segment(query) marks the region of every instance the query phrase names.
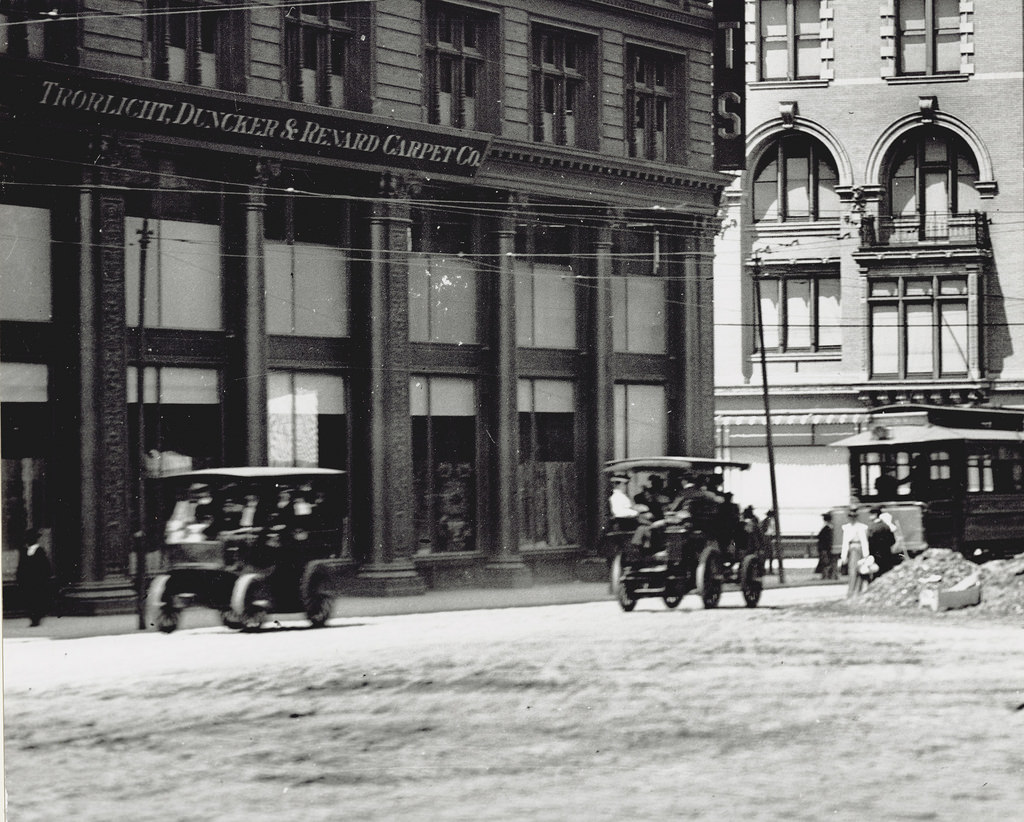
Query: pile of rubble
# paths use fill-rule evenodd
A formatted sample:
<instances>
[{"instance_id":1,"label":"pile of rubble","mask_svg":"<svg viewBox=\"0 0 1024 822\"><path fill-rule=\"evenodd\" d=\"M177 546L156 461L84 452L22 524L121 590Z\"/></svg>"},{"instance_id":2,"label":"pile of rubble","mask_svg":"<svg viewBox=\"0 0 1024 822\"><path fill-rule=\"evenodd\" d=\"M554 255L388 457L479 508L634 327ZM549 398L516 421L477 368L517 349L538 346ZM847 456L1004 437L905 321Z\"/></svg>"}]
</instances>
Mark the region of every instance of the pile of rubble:
<instances>
[{"instance_id":1,"label":"pile of rubble","mask_svg":"<svg viewBox=\"0 0 1024 822\"><path fill-rule=\"evenodd\" d=\"M994 615L1024 615L1024 554L1011 559L995 560L978 565L954 551L942 549L929 549L913 559L905 561L871 583L866 591L847 602L858 609L899 608L920 608L922 591L946 591L971 584L973 576L981 587L980 602L971 609Z\"/></svg>"}]
</instances>

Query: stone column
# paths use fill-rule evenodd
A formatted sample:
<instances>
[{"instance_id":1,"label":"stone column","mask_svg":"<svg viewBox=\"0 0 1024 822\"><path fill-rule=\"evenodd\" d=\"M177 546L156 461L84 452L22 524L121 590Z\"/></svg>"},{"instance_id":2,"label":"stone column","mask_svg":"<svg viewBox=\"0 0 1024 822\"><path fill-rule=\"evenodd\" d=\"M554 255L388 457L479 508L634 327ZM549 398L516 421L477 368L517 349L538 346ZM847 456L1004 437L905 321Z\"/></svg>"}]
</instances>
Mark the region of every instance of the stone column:
<instances>
[{"instance_id":1,"label":"stone column","mask_svg":"<svg viewBox=\"0 0 1024 822\"><path fill-rule=\"evenodd\" d=\"M138 154L138 145L118 144L114 138L101 139L98 149L102 171L96 191L82 189L81 320L83 334L82 357L93 360L84 366L82 398L83 426L81 451L83 484L83 539L80 581L64 593L66 611L92 614L121 609L135 601L135 591L129 575L129 558L132 545L128 499L133 490L129 475L130 458L127 419L127 359L125 301L125 187L144 178L130 166Z\"/></svg>"},{"instance_id":2,"label":"stone column","mask_svg":"<svg viewBox=\"0 0 1024 822\"><path fill-rule=\"evenodd\" d=\"M412 445L409 388L408 265L410 214L410 179L389 172L381 176L381 198L375 203L370 222L370 287L369 358L370 380L370 434L369 438L371 543L370 561L362 567L356 581L356 592L371 595L410 595L424 593L425 585L412 560L414 550L412 482Z\"/></svg>"},{"instance_id":3,"label":"stone column","mask_svg":"<svg viewBox=\"0 0 1024 822\"><path fill-rule=\"evenodd\" d=\"M519 447L517 346L515 288L515 229L517 214L514 204L501 218L497 234L498 263L495 269L496 282L493 291L495 302L490 316L494 329L492 339L495 372L492 410L495 436L492 492L494 507L493 540L491 557L485 568L487 583L496 587L528 587L532 585L532 574L523 562L519 552L518 451Z\"/></svg>"},{"instance_id":4,"label":"stone column","mask_svg":"<svg viewBox=\"0 0 1024 822\"><path fill-rule=\"evenodd\" d=\"M269 177L269 166L260 160L257 165L253 180L249 186L245 207L246 254L244 275L245 307L242 360L243 364L245 438L246 460L249 465L266 466L268 457L267 436L268 347L266 329L264 230L265 190Z\"/></svg>"}]
</instances>

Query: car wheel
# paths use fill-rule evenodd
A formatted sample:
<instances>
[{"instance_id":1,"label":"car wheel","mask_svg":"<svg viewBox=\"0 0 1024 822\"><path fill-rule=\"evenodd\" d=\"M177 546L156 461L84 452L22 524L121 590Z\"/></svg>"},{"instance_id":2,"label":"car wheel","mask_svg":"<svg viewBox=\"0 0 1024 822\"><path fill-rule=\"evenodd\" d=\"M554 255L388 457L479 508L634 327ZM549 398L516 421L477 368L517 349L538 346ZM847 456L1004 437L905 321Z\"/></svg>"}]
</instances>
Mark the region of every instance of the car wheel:
<instances>
[{"instance_id":1,"label":"car wheel","mask_svg":"<svg viewBox=\"0 0 1024 822\"><path fill-rule=\"evenodd\" d=\"M633 611L637 603L637 599L630 588L625 581L620 579L617 588L617 599L623 611L628 612Z\"/></svg>"},{"instance_id":2,"label":"car wheel","mask_svg":"<svg viewBox=\"0 0 1024 822\"><path fill-rule=\"evenodd\" d=\"M741 588L746 606L752 608L757 606L763 589L763 583L759 567L759 559L753 555L748 555L742 559L740 576Z\"/></svg>"},{"instance_id":3,"label":"car wheel","mask_svg":"<svg viewBox=\"0 0 1024 822\"><path fill-rule=\"evenodd\" d=\"M320 628L325 626L331 615L333 604L333 600L328 596L321 594L313 594L307 605L306 614L311 623L314 628Z\"/></svg>"},{"instance_id":4,"label":"car wheel","mask_svg":"<svg viewBox=\"0 0 1024 822\"><path fill-rule=\"evenodd\" d=\"M171 606L163 606L156 615L155 622L157 628L160 632L168 634L173 632L179 627L180 617L180 610Z\"/></svg>"},{"instance_id":5,"label":"car wheel","mask_svg":"<svg viewBox=\"0 0 1024 822\"><path fill-rule=\"evenodd\" d=\"M722 569L720 553L716 543L709 541L700 556L696 574L696 587L701 596L705 608L710 609L718 606L722 590Z\"/></svg>"},{"instance_id":6,"label":"car wheel","mask_svg":"<svg viewBox=\"0 0 1024 822\"><path fill-rule=\"evenodd\" d=\"M232 610L223 610L221 613L221 620L223 625L228 628L234 630L240 629L242 626L242 618Z\"/></svg>"}]
</instances>

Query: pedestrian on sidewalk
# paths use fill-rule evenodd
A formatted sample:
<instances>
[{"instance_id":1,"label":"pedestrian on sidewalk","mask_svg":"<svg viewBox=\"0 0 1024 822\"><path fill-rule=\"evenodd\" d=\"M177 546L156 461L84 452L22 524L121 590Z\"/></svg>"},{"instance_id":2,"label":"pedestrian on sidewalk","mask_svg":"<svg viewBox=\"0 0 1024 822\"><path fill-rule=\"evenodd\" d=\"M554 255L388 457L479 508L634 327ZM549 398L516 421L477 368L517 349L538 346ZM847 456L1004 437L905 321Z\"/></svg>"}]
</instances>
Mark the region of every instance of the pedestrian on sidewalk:
<instances>
[{"instance_id":1,"label":"pedestrian on sidewalk","mask_svg":"<svg viewBox=\"0 0 1024 822\"><path fill-rule=\"evenodd\" d=\"M836 566L836 558L832 551L834 532L831 512L824 512L822 516L824 523L817 536L817 545L818 561L815 571L824 580L838 579L838 574Z\"/></svg>"},{"instance_id":2,"label":"pedestrian on sidewalk","mask_svg":"<svg viewBox=\"0 0 1024 822\"><path fill-rule=\"evenodd\" d=\"M868 545L868 530L866 524L858 521L858 511L856 507L851 507L848 511L848 522L842 526L842 546L840 559L841 567L847 569L849 580L847 596L854 596L867 588L868 579L859 572L861 558L870 555Z\"/></svg>"},{"instance_id":3,"label":"pedestrian on sidewalk","mask_svg":"<svg viewBox=\"0 0 1024 822\"><path fill-rule=\"evenodd\" d=\"M24 546L19 556L16 578L32 628L39 626L46 615L51 604L52 574L51 566L45 550L40 543L40 533L38 529L29 529L25 532Z\"/></svg>"}]
</instances>

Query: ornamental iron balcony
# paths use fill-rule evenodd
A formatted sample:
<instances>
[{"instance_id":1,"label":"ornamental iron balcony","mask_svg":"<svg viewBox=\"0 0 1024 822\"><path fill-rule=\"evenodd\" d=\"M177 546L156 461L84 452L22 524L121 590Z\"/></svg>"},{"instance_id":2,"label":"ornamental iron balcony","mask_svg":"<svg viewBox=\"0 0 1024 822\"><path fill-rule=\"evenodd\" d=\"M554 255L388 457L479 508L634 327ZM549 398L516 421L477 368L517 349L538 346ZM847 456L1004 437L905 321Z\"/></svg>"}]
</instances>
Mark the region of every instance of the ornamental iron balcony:
<instances>
[{"instance_id":1,"label":"ornamental iron balcony","mask_svg":"<svg viewBox=\"0 0 1024 822\"><path fill-rule=\"evenodd\" d=\"M860 235L862 248L928 246L949 246L990 248L987 213L981 212L952 213L946 212L927 212L915 215L885 216L864 215L861 220Z\"/></svg>"}]
</instances>

